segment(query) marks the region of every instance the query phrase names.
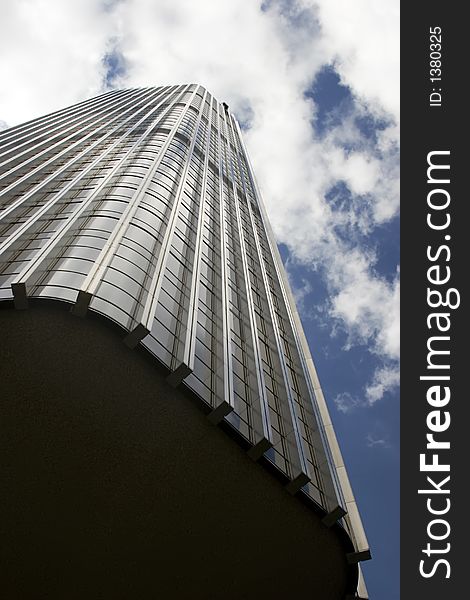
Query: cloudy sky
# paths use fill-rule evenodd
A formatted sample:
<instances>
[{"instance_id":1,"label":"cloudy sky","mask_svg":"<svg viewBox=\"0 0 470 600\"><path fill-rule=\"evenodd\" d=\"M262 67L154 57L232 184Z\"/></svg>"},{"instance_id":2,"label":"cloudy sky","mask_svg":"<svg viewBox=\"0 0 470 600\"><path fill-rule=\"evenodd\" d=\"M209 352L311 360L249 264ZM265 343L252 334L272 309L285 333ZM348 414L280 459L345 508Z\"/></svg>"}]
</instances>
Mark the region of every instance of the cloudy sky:
<instances>
[{"instance_id":1,"label":"cloudy sky","mask_svg":"<svg viewBox=\"0 0 470 600\"><path fill-rule=\"evenodd\" d=\"M347 463L375 560L364 566L370 593L384 600L398 599L397 543L398 491L399 272L398 268L399 14L398 0L198 0L3 0L0 7L0 129L86 99L113 87L160 85L191 82L202 83L221 100L227 101L244 129L247 146L291 282Z\"/></svg>"}]
</instances>

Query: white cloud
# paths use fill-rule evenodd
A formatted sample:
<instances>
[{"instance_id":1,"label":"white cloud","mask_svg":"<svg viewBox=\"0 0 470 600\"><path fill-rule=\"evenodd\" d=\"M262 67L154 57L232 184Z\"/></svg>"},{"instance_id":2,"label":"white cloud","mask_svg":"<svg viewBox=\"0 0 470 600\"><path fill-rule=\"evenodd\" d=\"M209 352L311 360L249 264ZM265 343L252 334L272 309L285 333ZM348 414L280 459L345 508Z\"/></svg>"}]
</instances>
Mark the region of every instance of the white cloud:
<instances>
[{"instance_id":1,"label":"white cloud","mask_svg":"<svg viewBox=\"0 0 470 600\"><path fill-rule=\"evenodd\" d=\"M393 391L400 383L400 373L398 368L392 367L383 367L375 372L373 380L366 389L366 396L367 400L370 405L374 404L377 400L381 399L385 393Z\"/></svg>"},{"instance_id":2,"label":"white cloud","mask_svg":"<svg viewBox=\"0 0 470 600\"><path fill-rule=\"evenodd\" d=\"M344 392L337 395L334 401L336 407L340 412L347 413L363 404L360 399L351 395L349 392Z\"/></svg>"},{"instance_id":3,"label":"white cloud","mask_svg":"<svg viewBox=\"0 0 470 600\"><path fill-rule=\"evenodd\" d=\"M358 251L352 251L346 264L337 265L336 282L337 294L332 297L332 315L344 322L351 337L350 343L365 343L375 340L375 344L372 348L376 354L395 360L399 359L399 282L397 278L391 283L371 275L367 257Z\"/></svg>"},{"instance_id":4,"label":"white cloud","mask_svg":"<svg viewBox=\"0 0 470 600\"><path fill-rule=\"evenodd\" d=\"M387 439L375 437L373 434L369 433L366 438L367 446L373 448L377 447L386 448L390 448L390 443Z\"/></svg>"},{"instance_id":5,"label":"white cloud","mask_svg":"<svg viewBox=\"0 0 470 600\"><path fill-rule=\"evenodd\" d=\"M359 245L369 233L398 214L398 172L397 149L399 119L398 88L398 2L394 0L322 0L272 1L264 13L259 2L233 1L135 0L12 0L2 3L2 36L0 40L0 66L0 119L12 125L102 92L105 73L103 58L114 47L122 54L127 71L112 82L117 86L161 85L171 83L200 82L252 125L245 137L277 239L287 244L295 257L311 269L321 269L331 296L331 316L349 333L349 344L364 343L386 364L398 360L398 277L391 283L374 271L375 253ZM317 107L304 93L324 65L334 65L355 100L351 111L321 138L315 137L311 125ZM387 123L374 140L364 137L355 118L366 113ZM338 206L327 200L327 193L341 180L350 193ZM372 399L380 394L379 378L369 388Z\"/></svg>"},{"instance_id":6,"label":"white cloud","mask_svg":"<svg viewBox=\"0 0 470 600\"><path fill-rule=\"evenodd\" d=\"M400 381L400 374L399 369L396 364L392 363L377 368L369 384L366 386L364 396L360 397L353 395L348 392L343 392L337 395L334 399L334 403L338 411L346 414L356 409L371 407L387 393L393 393L399 385ZM373 443L371 438L369 446L382 443L376 440Z\"/></svg>"},{"instance_id":7,"label":"white cloud","mask_svg":"<svg viewBox=\"0 0 470 600\"><path fill-rule=\"evenodd\" d=\"M304 0L305 5L319 6L319 17L321 21L325 44L335 58L335 64L343 82L351 87L359 98L372 107L377 114L388 113L394 116L397 123L399 116L399 59L400 55L399 42L399 3L392 0L322 0L315 2Z\"/></svg>"},{"instance_id":8,"label":"white cloud","mask_svg":"<svg viewBox=\"0 0 470 600\"><path fill-rule=\"evenodd\" d=\"M53 111L100 93L104 73L102 60L113 24L101 7L101 3L91 0L6 0L1 7L2 33L0 43L0 118L10 125Z\"/></svg>"}]
</instances>

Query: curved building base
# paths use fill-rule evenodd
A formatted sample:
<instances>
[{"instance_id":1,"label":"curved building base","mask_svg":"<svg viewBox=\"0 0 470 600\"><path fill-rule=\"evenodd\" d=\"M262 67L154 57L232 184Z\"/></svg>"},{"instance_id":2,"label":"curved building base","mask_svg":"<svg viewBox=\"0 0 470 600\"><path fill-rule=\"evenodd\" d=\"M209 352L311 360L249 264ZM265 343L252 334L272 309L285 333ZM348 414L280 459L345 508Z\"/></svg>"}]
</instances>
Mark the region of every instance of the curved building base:
<instances>
[{"instance_id":1,"label":"curved building base","mask_svg":"<svg viewBox=\"0 0 470 600\"><path fill-rule=\"evenodd\" d=\"M2 568L0 578L2 596L7 599L142 599L146 598L224 600L281 598L344 599L356 589L358 568L346 562L353 546L340 526L324 527L320 516L287 493L279 481L247 456L244 450L208 420L199 405L180 389L170 388L158 366L143 350L131 350L122 343L123 332L95 315L82 320L70 314L68 304L38 302L25 312L2 305L0 324L3 337L0 360L1 417L2 427L0 458L2 476L0 545Z\"/></svg>"}]
</instances>

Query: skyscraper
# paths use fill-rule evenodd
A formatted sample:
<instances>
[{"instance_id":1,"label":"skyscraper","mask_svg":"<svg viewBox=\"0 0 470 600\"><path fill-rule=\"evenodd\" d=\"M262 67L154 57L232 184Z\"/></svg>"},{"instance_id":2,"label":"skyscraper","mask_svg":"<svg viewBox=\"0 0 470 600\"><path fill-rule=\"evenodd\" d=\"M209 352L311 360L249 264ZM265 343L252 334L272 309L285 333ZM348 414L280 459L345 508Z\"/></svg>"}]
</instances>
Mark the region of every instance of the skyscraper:
<instances>
[{"instance_id":1,"label":"skyscraper","mask_svg":"<svg viewBox=\"0 0 470 600\"><path fill-rule=\"evenodd\" d=\"M196 401L212 422L235 438L251 459L266 467L298 501L302 500L330 534L341 539L346 582L340 592L352 594L358 575L357 563L371 556L316 373L236 119L227 106L198 84L114 91L0 133L0 292L4 321L31 332L43 318L41 346L46 354L49 342L44 332L54 328L53 306L69 306L74 316L101 316L98 327L109 321L121 328L126 346L136 349L135 356L150 355L179 400L182 394ZM124 374L131 401L139 393L129 357L129 373ZM11 308L24 309L32 305L27 325ZM78 377L73 369L65 374L71 388ZM76 333L84 322L69 316L71 326ZM77 351L77 363L86 358Z\"/></svg>"}]
</instances>

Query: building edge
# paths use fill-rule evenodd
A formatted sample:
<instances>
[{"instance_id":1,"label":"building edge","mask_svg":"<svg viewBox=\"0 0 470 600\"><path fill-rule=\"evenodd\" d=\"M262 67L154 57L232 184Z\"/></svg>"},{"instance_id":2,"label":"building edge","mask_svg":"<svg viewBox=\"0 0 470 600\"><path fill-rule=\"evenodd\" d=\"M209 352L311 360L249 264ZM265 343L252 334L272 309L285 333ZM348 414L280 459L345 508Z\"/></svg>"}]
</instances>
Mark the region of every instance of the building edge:
<instances>
[{"instance_id":1,"label":"building edge","mask_svg":"<svg viewBox=\"0 0 470 600\"><path fill-rule=\"evenodd\" d=\"M338 485L339 496L343 499L346 514L344 518L356 551L358 562L371 559L370 548L344 462L320 382L288 280L287 276L267 214L260 190L244 140L239 123L235 116L231 113L232 117L237 129L247 160L256 194L261 215L286 304L290 310L290 316L292 320L293 330L298 337L299 350L313 385L314 396L321 419L318 420L319 427L325 435L327 444L334 467L333 479ZM358 598L368 599L368 594L361 568L359 567Z\"/></svg>"}]
</instances>

